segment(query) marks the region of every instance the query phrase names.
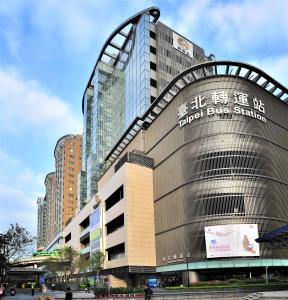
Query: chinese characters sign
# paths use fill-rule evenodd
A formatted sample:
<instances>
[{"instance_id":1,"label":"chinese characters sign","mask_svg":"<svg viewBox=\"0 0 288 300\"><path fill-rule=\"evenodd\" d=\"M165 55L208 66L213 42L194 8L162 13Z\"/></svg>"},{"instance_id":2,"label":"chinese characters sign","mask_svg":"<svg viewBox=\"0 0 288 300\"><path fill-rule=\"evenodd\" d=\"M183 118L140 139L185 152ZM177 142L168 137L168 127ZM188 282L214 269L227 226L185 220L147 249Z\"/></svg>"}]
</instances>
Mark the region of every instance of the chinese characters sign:
<instances>
[{"instance_id":1,"label":"chinese characters sign","mask_svg":"<svg viewBox=\"0 0 288 300\"><path fill-rule=\"evenodd\" d=\"M242 92L235 91L231 94L229 94L225 91L215 91L211 92L209 96L205 96L200 94L196 96L188 101L184 103L177 109L178 121L180 128L188 124L197 119L199 119L206 115L209 116L231 114L242 115L257 119L265 124L267 121L266 117L264 116L266 112L264 104L262 100L255 97L251 97L247 94ZM229 104L233 104L233 106Z\"/></svg>"},{"instance_id":2,"label":"chinese characters sign","mask_svg":"<svg viewBox=\"0 0 288 300\"><path fill-rule=\"evenodd\" d=\"M192 58L193 58L193 44L182 37L174 32L173 33L173 47L181 52L186 55Z\"/></svg>"},{"instance_id":3,"label":"chinese characters sign","mask_svg":"<svg viewBox=\"0 0 288 300\"><path fill-rule=\"evenodd\" d=\"M207 258L224 257L240 257L255 256L259 256L259 244L254 240L258 238L258 228L257 224L228 224L230 225L210 226L205 228L205 237Z\"/></svg>"}]
</instances>

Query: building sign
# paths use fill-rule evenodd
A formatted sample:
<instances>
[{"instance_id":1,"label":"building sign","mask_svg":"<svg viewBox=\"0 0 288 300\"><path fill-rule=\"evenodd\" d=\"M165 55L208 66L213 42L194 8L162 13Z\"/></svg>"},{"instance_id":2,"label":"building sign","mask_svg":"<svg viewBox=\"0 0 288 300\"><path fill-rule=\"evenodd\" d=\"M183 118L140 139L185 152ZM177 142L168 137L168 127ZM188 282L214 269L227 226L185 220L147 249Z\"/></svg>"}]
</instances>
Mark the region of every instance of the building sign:
<instances>
[{"instance_id":1,"label":"building sign","mask_svg":"<svg viewBox=\"0 0 288 300\"><path fill-rule=\"evenodd\" d=\"M99 205L91 215L90 213L90 253L92 254L98 251L100 251L100 232L101 234L100 227L100 210Z\"/></svg>"},{"instance_id":2,"label":"building sign","mask_svg":"<svg viewBox=\"0 0 288 300\"><path fill-rule=\"evenodd\" d=\"M178 121L180 128L186 125L191 123L195 120L199 119L205 116L226 115L230 114L241 115L247 116L258 120L264 123L268 122L267 121L266 117L262 116L266 114L265 106L262 100L255 97L251 97L247 94L242 92L234 91L230 95L225 91L212 91L209 96L204 96L200 94L196 96L192 99L184 103L177 109ZM233 107L230 105L227 104L233 104Z\"/></svg>"},{"instance_id":3,"label":"building sign","mask_svg":"<svg viewBox=\"0 0 288 300\"><path fill-rule=\"evenodd\" d=\"M173 47L181 52L186 55L192 58L193 58L193 44L182 37L174 32L173 33Z\"/></svg>"},{"instance_id":4,"label":"building sign","mask_svg":"<svg viewBox=\"0 0 288 300\"><path fill-rule=\"evenodd\" d=\"M228 224L230 225L210 226L205 228L205 232L206 250L207 258L228 257L240 257L255 256L259 256L259 244L254 240L258 238L258 228L257 224Z\"/></svg>"}]
</instances>

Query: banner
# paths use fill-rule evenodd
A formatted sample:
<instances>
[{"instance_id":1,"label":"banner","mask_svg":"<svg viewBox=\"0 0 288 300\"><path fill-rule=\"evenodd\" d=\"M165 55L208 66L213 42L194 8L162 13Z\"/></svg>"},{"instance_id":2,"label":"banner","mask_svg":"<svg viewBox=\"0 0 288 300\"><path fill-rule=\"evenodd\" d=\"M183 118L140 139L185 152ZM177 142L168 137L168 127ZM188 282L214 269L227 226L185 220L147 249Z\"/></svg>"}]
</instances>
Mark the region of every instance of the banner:
<instances>
[{"instance_id":1,"label":"banner","mask_svg":"<svg viewBox=\"0 0 288 300\"><path fill-rule=\"evenodd\" d=\"M90 214L90 253L92 254L98 251L100 251L100 237L101 233L100 228L100 210L98 206L92 214Z\"/></svg>"},{"instance_id":2,"label":"banner","mask_svg":"<svg viewBox=\"0 0 288 300\"><path fill-rule=\"evenodd\" d=\"M205 232L206 250L207 258L226 257L240 257L255 256L259 256L259 244L254 240L258 238L258 224L228 224L230 225L210 226L205 228Z\"/></svg>"}]
</instances>

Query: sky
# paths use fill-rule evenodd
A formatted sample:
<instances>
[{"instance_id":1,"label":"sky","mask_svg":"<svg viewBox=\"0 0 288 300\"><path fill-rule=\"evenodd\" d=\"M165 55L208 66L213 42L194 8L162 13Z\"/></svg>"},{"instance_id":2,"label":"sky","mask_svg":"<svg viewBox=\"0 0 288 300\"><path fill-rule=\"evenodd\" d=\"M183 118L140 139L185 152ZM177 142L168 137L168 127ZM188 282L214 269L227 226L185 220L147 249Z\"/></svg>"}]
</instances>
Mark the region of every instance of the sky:
<instances>
[{"instance_id":1,"label":"sky","mask_svg":"<svg viewBox=\"0 0 288 300\"><path fill-rule=\"evenodd\" d=\"M0 233L6 231L11 223L17 222L35 235L37 231L37 197L45 195L44 179L47 174L54 170L54 148L58 139L65 134L82 133L82 116L81 105L83 93L103 44L115 28L129 17L142 10L151 6L158 6L161 12L160 21L166 24L204 49L208 56L211 52L219 59L243 61L255 65L273 77L283 85L288 87L288 20L287 16L288 0L168 0L164 1L132 0L0 0L0 185Z\"/></svg>"}]
</instances>

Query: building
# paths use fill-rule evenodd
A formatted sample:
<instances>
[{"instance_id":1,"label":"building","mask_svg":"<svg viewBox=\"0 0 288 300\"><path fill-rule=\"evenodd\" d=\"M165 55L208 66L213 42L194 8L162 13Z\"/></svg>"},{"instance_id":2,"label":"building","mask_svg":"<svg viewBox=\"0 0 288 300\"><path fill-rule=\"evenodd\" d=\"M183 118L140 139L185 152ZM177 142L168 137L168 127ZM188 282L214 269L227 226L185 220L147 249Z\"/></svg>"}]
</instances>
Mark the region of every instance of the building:
<instances>
[{"instance_id":1,"label":"building","mask_svg":"<svg viewBox=\"0 0 288 300\"><path fill-rule=\"evenodd\" d=\"M115 144L135 119L145 113L150 106L174 76L183 70L200 62L213 59L213 55L206 57L203 49L174 31L159 21L160 11L157 7L151 7L133 16L118 26L108 38L101 50L87 85L82 101L82 109L84 117L83 142L83 163L81 177L81 191L78 208L80 209L95 196L98 189L97 181L109 166L105 160L106 156Z\"/></svg>"},{"instance_id":2,"label":"building","mask_svg":"<svg viewBox=\"0 0 288 300\"><path fill-rule=\"evenodd\" d=\"M38 209L37 214L38 218L37 227L37 250L43 249L45 245L45 243L47 232L47 222L46 203L45 198L41 197L38 197L37 202Z\"/></svg>"},{"instance_id":3,"label":"building","mask_svg":"<svg viewBox=\"0 0 288 300\"><path fill-rule=\"evenodd\" d=\"M45 194L45 198L38 198L38 221L37 248L40 249L50 247L54 244L55 248L61 242L63 230L75 215L77 208L78 184L78 173L81 172L82 156L82 139L81 135L74 135L70 134L62 137L56 143L54 151L55 163L55 172L48 173L44 181L46 190Z\"/></svg>"},{"instance_id":4,"label":"building","mask_svg":"<svg viewBox=\"0 0 288 300\"><path fill-rule=\"evenodd\" d=\"M154 7L137 14L120 25L108 39L101 51L83 98L84 121L81 184L78 212L70 223L63 229L61 244L80 250L82 255L90 255L99 250L106 254L102 276L108 277L112 286L143 285L147 279L158 278L163 285L185 283L199 280L229 278L240 274L253 277L265 273L266 266L273 272L287 272L288 259L285 249L271 249L265 244L258 245L255 240L262 235L286 224L288 204L286 200L288 167L287 89L261 70L248 64L231 61L215 61L206 57L199 47L158 21L160 11ZM123 46L117 46L114 39L123 36ZM137 72L139 53L145 62ZM177 63L180 57L185 70ZM108 56L108 60L104 62L104 56Z\"/></svg>"},{"instance_id":5,"label":"building","mask_svg":"<svg viewBox=\"0 0 288 300\"><path fill-rule=\"evenodd\" d=\"M77 189L78 185L77 180L78 173L81 171L82 157L82 139L81 135L67 135L60 138L57 142L54 150L55 164L55 173L56 177L55 186L56 184L55 193L55 235L61 232L74 216L77 208Z\"/></svg>"},{"instance_id":6,"label":"building","mask_svg":"<svg viewBox=\"0 0 288 300\"><path fill-rule=\"evenodd\" d=\"M138 121L138 129L131 125L106 158L113 164L99 181L105 185L120 175L116 174L129 165L137 165L148 159L153 159L153 195L155 231L156 266L157 276L161 277L164 284L177 283L187 280L232 278L234 275L259 276L264 273L267 266L271 272L287 274L288 259L286 249L271 248L264 244L259 245L255 240L262 235L286 224L288 204L286 200L287 188L288 131L286 119L288 111L288 90L264 72L248 64L230 61L216 61L199 64L186 70L175 77L142 117ZM146 185L141 183L140 193L135 193L133 201L146 189ZM129 255L129 239L126 238L124 256ZM142 160L129 157L142 152ZM109 199L105 196L99 196L106 204ZM141 221L146 221L146 215L142 214ZM118 186L109 190L112 195ZM125 210L124 217L129 213ZM119 214L117 209L114 216Z\"/></svg>"},{"instance_id":7,"label":"building","mask_svg":"<svg viewBox=\"0 0 288 300\"><path fill-rule=\"evenodd\" d=\"M45 243L44 241L45 246L51 242L54 238L56 234L55 230L56 210L56 205L55 192L56 184L55 186L56 177L55 172L50 172L52 173L47 174L44 181L45 186L45 190L46 212L46 216L47 214L46 221L47 233L45 239Z\"/></svg>"}]
</instances>

